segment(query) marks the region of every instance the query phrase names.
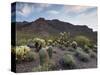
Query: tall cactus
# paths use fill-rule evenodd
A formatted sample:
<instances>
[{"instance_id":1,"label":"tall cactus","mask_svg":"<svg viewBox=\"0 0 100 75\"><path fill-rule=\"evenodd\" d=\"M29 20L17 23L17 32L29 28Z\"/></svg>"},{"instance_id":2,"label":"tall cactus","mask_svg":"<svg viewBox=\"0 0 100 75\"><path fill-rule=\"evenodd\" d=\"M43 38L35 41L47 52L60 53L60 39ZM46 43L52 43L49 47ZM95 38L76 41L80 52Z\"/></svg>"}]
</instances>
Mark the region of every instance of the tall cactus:
<instances>
[{"instance_id":1,"label":"tall cactus","mask_svg":"<svg viewBox=\"0 0 100 75\"><path fill-rule=\"evenodd\" d=\"M40 61L40 65L44 65L44 64L48 63L49 57L48 59L48 54L45 48L41 48L43 49L40 49L39 53Z\"/></svg>"},{"instance_id":2,"label":"tall cactus","mask_svg":"<svg viewBox=\"0 0 100 75\"><path fill-rule=\"evenodd\" d=\"M51 46L47 49L50 60L52 58L53 50Z\"/></svg>"}]
</instances>

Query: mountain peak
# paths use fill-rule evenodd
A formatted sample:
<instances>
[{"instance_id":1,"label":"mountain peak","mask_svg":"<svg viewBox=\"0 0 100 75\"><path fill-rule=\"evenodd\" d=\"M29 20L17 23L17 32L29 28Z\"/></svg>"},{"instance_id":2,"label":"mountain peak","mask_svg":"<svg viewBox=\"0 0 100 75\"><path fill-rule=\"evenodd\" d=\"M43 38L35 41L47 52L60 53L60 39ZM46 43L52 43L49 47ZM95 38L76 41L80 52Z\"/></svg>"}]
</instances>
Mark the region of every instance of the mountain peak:
<instances>
[{"instance_id":1,"label":"mountain peak","mask_svg":"<svg viewBox=\"0 0 100 75\"><path fill-rule=\"evenodd\" d=\"M54 19L51 21L55 21L59 22L59 20L58 19Z\"/></svg>"},{"instance_id":2,"label":"mountain peak","mask_svg":"<svg viewBox=\"0 0 100 75\"><path fill-rule=\"evenodd\" d=\"M41 17L36 20L37 21L46 21L44 20L46 19Z\"/></svg>"},{"instance_id":3,"label":"mountain peak","mask_svg":"<svg viewBox=\"0 0 100 75\"><path fill-rule=\"evenodd\" d=\"M45 19L40 17L41 18L39 18L36 20L34 22L39 25L46 25L47 24Z\"/></svg>"}]
</instances>

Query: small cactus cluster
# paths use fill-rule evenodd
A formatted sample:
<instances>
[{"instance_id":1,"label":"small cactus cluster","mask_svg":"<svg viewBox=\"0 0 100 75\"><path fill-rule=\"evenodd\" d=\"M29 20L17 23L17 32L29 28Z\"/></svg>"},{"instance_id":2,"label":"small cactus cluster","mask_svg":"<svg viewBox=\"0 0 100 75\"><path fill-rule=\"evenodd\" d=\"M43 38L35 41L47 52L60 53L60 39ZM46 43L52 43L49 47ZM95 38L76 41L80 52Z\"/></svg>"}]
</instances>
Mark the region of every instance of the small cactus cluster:
<instances>
[{"instance_id":1,"label":"small cactus cluster","mask_svg":"<svg viewBox=\"0 0 100 75\"><path fill-rule=\"evenodd\" d=\"M40 61L40 65L42 65L48 63L49 59L51 59L52 58L53 50L51 46L47 48L44 48L40 49L39 53Z\"/></svg>"},{"instance_id":2,"label":"small cactus cluster","mask_svg":"<svg viewBox=\"0 0 100 75\"><path fill-rule=\"evenodd\" d=\"M72 47L76 49L77 47L77 42L75 41L74 40L71 44Z\"/></svg>"}]
</instances>

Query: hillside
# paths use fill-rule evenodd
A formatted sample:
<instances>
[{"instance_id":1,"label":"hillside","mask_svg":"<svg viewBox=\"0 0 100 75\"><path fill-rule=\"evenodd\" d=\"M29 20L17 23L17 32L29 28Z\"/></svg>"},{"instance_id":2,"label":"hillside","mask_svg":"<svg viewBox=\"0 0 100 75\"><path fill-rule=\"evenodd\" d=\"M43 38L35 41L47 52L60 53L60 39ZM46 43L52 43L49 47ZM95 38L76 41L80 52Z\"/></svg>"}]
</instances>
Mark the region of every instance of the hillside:
<instances>
[{"instance_id":1,"label":"hillside","mask_svg":"<svg viewBox=\"0 0 100 75\"><path fill-rule=\"evenodd\" d=\"M34 33L44 36L52 35L56 35L61 32L69 32L70 34L70 36L83 35L88 37L91 38L91 39L96 41L97 40L96 35L97 37L97 32L92 32L94 31L90 28L89 28L85 25L75 25L67 22L63 22L59 20L55 19L51 20L47 20L43 18L40 18L32 22L25 22L27 21L21 22L16 22L17 31L26 32L30 34L30 33Z\"/></svg>"}]
</instances>

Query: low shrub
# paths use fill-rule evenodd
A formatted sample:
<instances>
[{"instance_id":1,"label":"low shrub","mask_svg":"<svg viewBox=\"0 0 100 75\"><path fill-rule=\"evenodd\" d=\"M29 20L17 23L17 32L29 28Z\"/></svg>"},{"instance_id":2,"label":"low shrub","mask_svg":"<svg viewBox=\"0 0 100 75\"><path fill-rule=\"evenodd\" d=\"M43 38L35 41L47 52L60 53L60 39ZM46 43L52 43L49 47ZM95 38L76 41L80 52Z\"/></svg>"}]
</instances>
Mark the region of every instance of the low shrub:
<instances>
[{"instance_id":1,"label":"low shrub","mask_svg":"<svg viewBox=\"0 0 100 75\"><path fill-rule=\"evenodd\" d=\"M36 53L32 51L31 51L27 53L25 59L27 61L32 61L36 59Z\"/></svg>"},{"instance_id":2,"label":"low shrub","mask_svg":"<svg viewBox=\"0 0 100 75\"><path fill-rule=\"evenodd\" d=\"M65 49L66 51L66 47L63 45L59 45L59 48L64 51Z\"/></svg>"},{"instance_id":3,"label":"low shrub","mask_svg":"<svg viewBox=\"0 0 100 75\"><path fill-rule=\"evenodd\" d=\"M90 48L86 45L84 47L84 52L89 53L90 52Z\"/></svg>"},{"instance_id":4,"label":"low shrub","mask_svg":"<svg viewBox=\"0 0 100 75\"><path fill-rule=\"evenodd\" d=\"M76 62L74 58L71 54L66 53L60 61L60 63L65 69L69 68L67 69L72 69L76 67Z\"/></svg>"},{"instance_id":5,"label":"low shrub","mask_svg":"<svg viewBox=\"0 0 100 75\"><path fill-rule=\"evenodd\" d=\"M73 39L78 43L79 46L84 47L84 45L85 45L89 46L91 43L89 39L87 37L83 36L77 36Z\"/></svg>"},{"instance_id":6,"label":"low shrub","mask_svg":"<svg viewBox=\"0 0 100 75\"><path fill-rule=\"evenodd\" d=\"M91 58L96 58L97 56L97 54L91 50L90 50L89 54Z\"/></svg>"},{"instance_id":7,"label":"low shrub","mask_svg":"<svg viewBox=\"0 0 100 75\"><path fill-rule=\"evenodd\" d=\"M70 54L74 56L75 56L76 52L76 49L72 48L73 47L68 47L66 51L66 53Z\"/></svg>"},{"instance_id":8,"label":"low shrub","mask_svg":"<svg viewBox=\"0 0 100 75\"><path fill-rule=\"evenodd\" d=\"M75 54L78 59L84 62L88 62L90 60L90 56L86 53L80 48L77 48L76 50L76 54Z\"/></svg>"},{"instance_id":9,"label":"low shrub","mask_svg":"<svg viewBox=\"0 0 100 75\"><path fill-rule=\"evenodd\" d=\"M48 64L40 65L32 69L33 72L44 71L49 71L56 70L55 62L51 62L51 60Z\"/></svg>"}]
</instances>

